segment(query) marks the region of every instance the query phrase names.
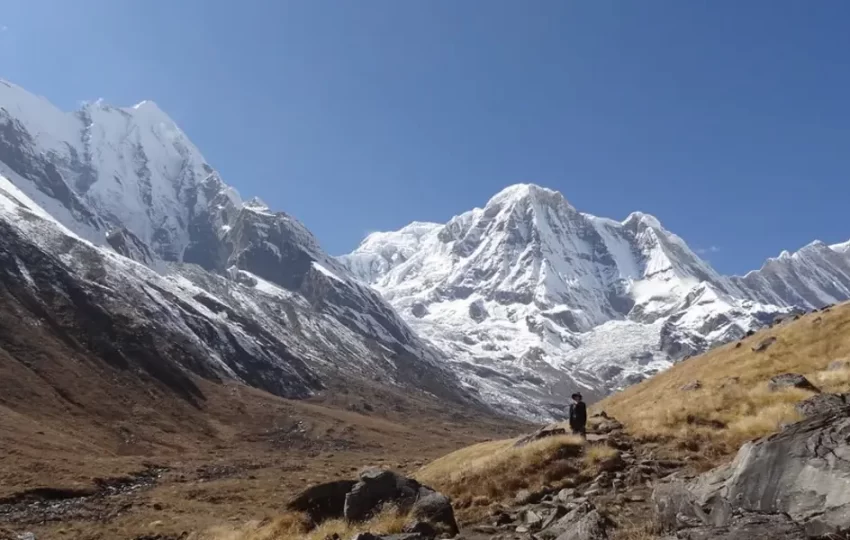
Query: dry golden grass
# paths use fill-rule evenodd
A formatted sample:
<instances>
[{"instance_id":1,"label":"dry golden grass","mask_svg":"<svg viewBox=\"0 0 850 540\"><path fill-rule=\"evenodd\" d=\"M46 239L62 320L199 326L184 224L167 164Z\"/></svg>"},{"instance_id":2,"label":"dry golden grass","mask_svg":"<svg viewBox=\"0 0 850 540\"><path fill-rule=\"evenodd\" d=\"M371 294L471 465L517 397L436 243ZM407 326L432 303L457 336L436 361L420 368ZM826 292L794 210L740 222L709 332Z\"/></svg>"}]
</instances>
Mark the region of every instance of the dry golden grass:
<instances>
[{"instance_id":1,"label":"dry golden grass","mask_svg":"<svg viewBox=\"0 0 850 540\"><path fill-rule=\"evenodd\" d=\"M467 520L483 516L491 505L511 499L521 489L535 489L545 486L557 486L581 473L579 456L583 453L585 441L577 436L565 435L545 438L521 447L513 447L515 439L487 442L464 448L434 461L415 474L419 481L433 487L450 496L460 519Z\"/></svg>"},{"instance_id":2,"label":"dry golden grass","mask_svg":"<svg viewBox=\"0 0 850 540\"><path fill-rule=\"evenodd\" d=\"M220 526L194 536L191 540L323 540L336 534L343 538L350 538L361 532L369 532L377 534L392 534L401 532L407 521L407 516L398 512L395 507L389 507L367 522L352 524L342 520L330 520L311 530L308 525L310 521L301 513L289 513L278 517L270 522L250 522L239 528Z\"/></svg>"},{"instance_id":3,"label":"dry golden grass","mask_svg":"<svg viewBox=\"0 0 850 540\"><path fill-rule=\"evenodd\" d=\"M583 458L583 462L586 470L594 471L600 463L602 463L620 454L617 450L605 444L588 444L585 449Z\"/></svg>"},{"instance_id":4,"label":"dry golden grass","mask_svg":"<svg viewBox=\"0 0 850 540\"><path fill-rule=\"evenodd\" d=\"M610 540L656 540L662 537L661 530L656 523L650 520L632 523L624 523L614 530Z\"/></svg>"},{"instance_id":5,"label":"dry golden grass","mask_svg":"<svg viewBox=\"0 0 850 540\"><path fill-rule=\"evenodd\" d=\"M605 410L621 421L634 436L645 441L659 441L679 450L698 452L710 462L720 460L735 452L743 442L775 432L782 423L799 419L794 406L813 393L795 389L777 392L768 392L767 381L774 375L790 372L802 374L825 392L850 392L850 369L826 370L831 362L850 357L850 304L843 304L825 312L806 315L799 320L783 324L745 339L739 348L733 343L687 360L652 378L612 396L593 406L593 410ZM768 337L778 338L765 352L753 352L752 348ZM699 390L683 391L681 386L696 380L703 384Z\"/></svg>"}]
</instances>

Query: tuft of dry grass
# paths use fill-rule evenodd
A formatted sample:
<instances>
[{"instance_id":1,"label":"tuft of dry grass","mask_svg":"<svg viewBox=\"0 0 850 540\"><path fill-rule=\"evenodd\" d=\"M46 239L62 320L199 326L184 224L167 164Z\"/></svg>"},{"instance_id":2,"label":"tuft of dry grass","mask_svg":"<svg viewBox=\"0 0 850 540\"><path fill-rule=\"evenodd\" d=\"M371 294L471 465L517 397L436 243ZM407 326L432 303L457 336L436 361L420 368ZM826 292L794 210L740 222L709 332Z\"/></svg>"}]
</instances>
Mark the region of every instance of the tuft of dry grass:
<instances>
[{"instance_id":1,"label":"tuft of dry grass","mask_svg":"<svg viewBox=\"0 0 850 540\"><path fill-rule=\"evenodd\" d=\"M717 348L703 355L686 360L666 371L595 404L591 409L607 411L623 423L628 431L640 440L661 442L674 451L697 452L711 463L724 459L737 450L743 442L773 433L783 424L800 419L794 405L811 396L812 392L796 389L770 392L766 382L775 375L789 372L802 374L825 392L850 392L850 369L827 370L832 361L850 357L850 304L844 304L826 312L809 314L796 321L765 330L743 340L739 347L734 343ZM765 352L753 352L753 348L770 336L777 339ZM701 382L699 390L683 390L682 386L696 380Z\"/></svg>"},{"instance_id":2,"label":"tuft of dry grass","mask_svg":"<svg viewBox=\"0 0 850 540\"><path fill-rule=\"evenodd\" d=\"M545 438L520 447L513 447L516 439L487 442L461 449L436 460L416 473L416 479L450 496L461 519L471 519L483 516L490 505L510 499L521 489L535 489L545 486L556 485L579 472L577 459L582 453L585 442L580 436L565 435Z\"/></svg>"},{"instance_id":3,"label":"tuft of dry grass","mask_svg":"<svg viewBox=\"0 0 850 540\"><path fill-rule=\"evenodd\" d=\"M635 522L629 522L621 524L613 532L610 540L656 540L661 538L661 529L652 519Z\"/></svg>"},{"instance_id":4,"label":"tuft of dry grass","mask_svg":"<svg viewBox=\"0 0 850 540\"><path fill-rule=\"evenodd\" d=\"M619 451L611 447L604 444L590 444L586 446L583 459L585 470L592 471L596 470L600 464L605 462L619 455Z\"/></svg>"},{"instance_id":5,"label":"tuft of dry grass","mask_svg":"<svg viewBox=\"0 0 850 540\"><path fill-rule=\"evenodd\" d=\"M394 507L388 507L367 522L353 524L340 519L327 521L315 528L309 530L309 521L303 514L291 512L280 516L269 522L250 522L238 528L223 526L215 527L192 538L192 540L323 540L335 534L342 538L349 538L363 532L369 532L377 534L391 534L400 533L407 522L407 515L401 513Z\"/></svg>"}]
</instances>

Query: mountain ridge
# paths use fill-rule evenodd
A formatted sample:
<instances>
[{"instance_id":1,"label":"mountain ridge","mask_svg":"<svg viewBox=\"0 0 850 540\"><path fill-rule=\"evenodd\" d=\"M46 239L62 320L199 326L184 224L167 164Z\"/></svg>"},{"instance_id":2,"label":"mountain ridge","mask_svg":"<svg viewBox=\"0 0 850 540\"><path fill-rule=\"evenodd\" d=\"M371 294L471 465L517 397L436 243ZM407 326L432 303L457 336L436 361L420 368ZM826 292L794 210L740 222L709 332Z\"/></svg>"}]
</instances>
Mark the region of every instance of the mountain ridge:
<instances>
[{"instance_id":1,"label":"mountain ridge","mask_svg":"<svg viewBox=\"0 0 850 540\"><path fill-rule=\"evenodd\" d=\"M816 243L742 277L720 275L654 216L636 211L620 222L580 212L558 191L528 183L511 185L492 196L484 206L457 215L444 224L415 221L398 231L371 233L352 254L330 257L303 223L255 197L246 201L223 179L170 117L150 100L122 109L97 100L67 114L13 84L0 81L0 175L21 194L5 188L6 221L26 233L15 248L63 254L68 270L88 287L94 276L116 279L120 293L146 291L134 317L144 318L144 310L166 310L180 315L166 319L182 336L206 348L211 358L225 358L226 374L274 389L276 384L251 372L286 363L290 352L317 381L338 372L374 379L389 374L390 383L420 389L466 405L483 406L526 418L547 419L564 414L564 396L579 387L591 400L660 371L682 359L771 323L773 319L850 296L850 244ZM245 341L239 348L254 351L260 365L244 354L232 356L220 336L229 334ZM154 271L152 275L112 261L116 253ZM28 212L41 220L35 229L19 220ZM267 355L258 342L287 353Z\"/></svg>"}]
</instances>

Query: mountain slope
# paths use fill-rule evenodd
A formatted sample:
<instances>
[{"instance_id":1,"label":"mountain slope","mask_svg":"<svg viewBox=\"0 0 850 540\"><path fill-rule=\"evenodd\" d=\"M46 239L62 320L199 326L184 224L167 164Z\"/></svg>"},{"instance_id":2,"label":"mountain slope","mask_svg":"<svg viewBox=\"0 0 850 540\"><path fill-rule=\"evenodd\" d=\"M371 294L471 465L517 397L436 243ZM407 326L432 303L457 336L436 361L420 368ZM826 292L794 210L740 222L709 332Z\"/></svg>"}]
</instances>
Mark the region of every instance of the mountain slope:
<instances>
[{"instance_id":1,"label":"mountain slope","mask_svg":"<svg viewBox=\"0 0 850 540\"><path fill-rule=\"evenodd\" d=\"M843 288L844 270L850 258L839 249L808 247L784 261L742 278L723 277L701 259L679 237L663 228L656 218L636 211L621 222L580 213L559 193L533 185L522 184L506 188L480 208L461 214L444 225L416 222L396 232L370 234L353 253L339 258L354 275L376 287L420 333L444 348L456 362L456 369L494 401L509 399L517 408L530 397L554 414L567 391L579 388L592 399L665 369L681 359L741 336L773 321L776 316L850 297L850 289ZM779 277L801 275L807 278L784 277L789 290L783 292Z\"/></svg>"},{"instance_id":2,"label":"mountain slope","mask_svg":"<svg viewBox=\"0 0 850 540\"><path fill-rule=\"evenodd\" d=\"M122 110L97 101L69 115L12 84L0 81L0 216L4 257L15 264L5 269L8 291L33 312L25 315L39 325L54 320L56 332L68 332L65 324L86 329L88 352L171 381L187 400L194 393L183 386L188 375L222 380L233 379L285 397L305 398L333 383L353 378L423 393L461 406L483 407L442 363L439 351L416 335L377 292L351 278L342 266L322 250L313 235L291 215L272 211L257 199L246 202L222 180L175 124L150 101Z\"/></svg>"}]
</instances>

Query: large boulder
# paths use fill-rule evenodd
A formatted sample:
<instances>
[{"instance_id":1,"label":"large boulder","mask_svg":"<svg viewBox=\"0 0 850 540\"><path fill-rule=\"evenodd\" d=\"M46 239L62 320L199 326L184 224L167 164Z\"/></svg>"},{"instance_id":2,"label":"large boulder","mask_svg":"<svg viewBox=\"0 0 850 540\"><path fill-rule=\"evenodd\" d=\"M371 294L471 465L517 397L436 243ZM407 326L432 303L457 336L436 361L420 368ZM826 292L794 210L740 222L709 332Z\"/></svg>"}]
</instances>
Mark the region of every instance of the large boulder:
<instances>
[{"instance_id":1,"label":"large boulder","mask_svg":"<svg viewBox=\"0 0 850 540\"><path fill-rule=\"evenodd\" d=\"M315 485L305 490L287 504L287 510L307 513L315 523L320 523L326 520L343 518L346 496L357 482L352 480L341 480Z\"/></svg>"},{"instance_id":2,"label":"large boulder","mask_svg":"<svg viewBox=\"0 0 850 540\"><path fill-rule=\"evenodd\" d=\"M454 515L450 499L446 496L423 486L420 489L419 495L410 512L410 517L415 520L431 525L439 533L445 533L453 537L459 533L459 528Z\"/></svg>"},{"instance_id":3,"label":"large boulder","mask_svg":"<svg viewBox=\"0 0 850 540\"><path fill-rule=\"evenodd\" d=\"M758 519L773 520L771 527L778 527L775 515L785 515L812 537L850 529L850 407L831 412L818 414L788 427L780 433L743 445L732 463L704 474L691 481L682 480L658 486L653 496L658 521L669 530L679 530L679 538L691 538L680 531L702 527L712 527L724 530L722 538L739 538L731 535L736 530L748 530L756 527L749 521L741 521L742 515L759 514Z\"/></svg>"},{"instance_id":4,"label":"large boulder","mask_svg":"<svg viewBox=\"0 0 850 540\"><path fill-rule=\"evenodd\" d=\"M444 495L414 480L387 470L368 469L360 473L358 480L345 480L316 485L304 491L287 504L287 509L307 513L316 525L328 520L343 518L350 522L363 522L372 517L387 505L392 505L404 514L409 514L410 520L406 538L427 536L426 531L432 529L439 534L457 535L458 529L450 499Z\"/></svg>"},{"instance_id":5,"label":"large boulder","mask_svg":"<svg viewBox=\"0 0 850 540\"><path fill-rule=\"evenodd\" d=\"M393 504L402 511L406 511L412 507L419 494L421 485L417 481L397 474L391 471L378 469L368 469L361 473L358 481L345 496L344 505L344 518L350 522L360 522L366 520L379 511L384 504Z\"/></svg>"}]
</instances>

